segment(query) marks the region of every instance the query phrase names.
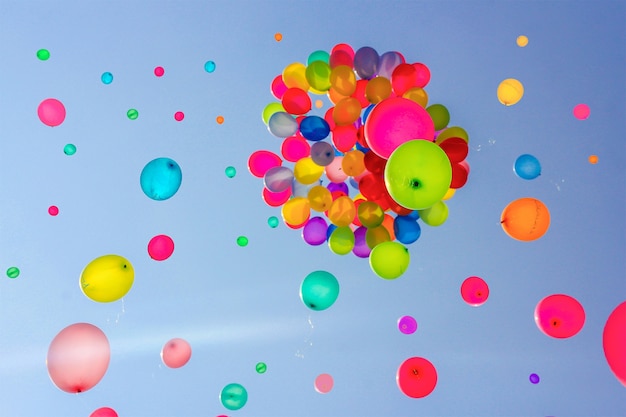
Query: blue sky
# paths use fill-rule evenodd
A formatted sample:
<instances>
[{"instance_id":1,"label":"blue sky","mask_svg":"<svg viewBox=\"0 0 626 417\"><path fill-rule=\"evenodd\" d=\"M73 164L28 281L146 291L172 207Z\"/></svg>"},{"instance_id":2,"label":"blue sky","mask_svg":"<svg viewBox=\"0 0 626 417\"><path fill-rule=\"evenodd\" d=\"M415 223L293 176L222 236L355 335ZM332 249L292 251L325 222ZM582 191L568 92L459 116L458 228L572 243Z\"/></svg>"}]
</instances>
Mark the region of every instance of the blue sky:
<instances>
[{"instance_id":1,"label":"blue sky","mask_svg":"<svg viewBox=\"0 0 626 417\"><path fill-rule=\"evenodd\" d=\"M626 299L626 227L624 117L626 110L626 4L618 1L396 2L369 1L265 2L21 2L0 2L0 142L4 162L0 167L0 270L20 267L19 278L0 277L0 414L8 416L87 416L102 405L114 408L120 416L530 416L624 415L626 391L611 372L602 353L602 328L612 310ZM292 62L304 62L313 50L329 50L338 42L402 53L409 62L424 62L431 70L430 102L447 105L453 124L469 132L470 181L449 202L449 219L440 227L423 226L421 239L409 246L412 261L404 276L390 282L377 277L364 259L332 254L326 245L311 247L285 225L270 229L266 219L281 212L261 201L262 181L246 172L248 155L261 148L279 153L281 140L271 135L260 118L263 107L274 100L268 88L273 78ZM44 359L50 342L60 330L75 322L90 322L105 331L111 346L111 363L101 383L77 396L60 391L49 379ZM135 266L133 289L121 300L103 305L87 299L78 288L79 273L92 259L110 253L123 255ZM586 312L586 324L577 336L559 341L543 335L534 323L533 312L538 300L559 292L578 298ZM537 197L549 208L552 220L548 233L536 242L521 242L509 238L500 228L500 213L509 202L522 197ZM138 178L145 164L157 157L170 157L180 164L184 177L178 194L166 201L152 201L142 193ZM434 392L422 399L407 398L396 387L395 374L400 363L411 356L426 357L436 366L439 380ZM308 310L297 295L301 281L314 270L329 270L340 282L340 296L332 308L319 312ZM189 340L194 354L180 370L164 367L159 356L162 345L174 336ZM465 305L458 292L463 279L476 274L490 285L490 299L478 309ZM37 120L37 104L48 96L60 99L68 111L63 125L51 129ZM222 388L233 381L247 388L249 402L237 412L225 409L217 398ZM496 86L507 77L522 81L526 92L519 103L508 108L497 102ZM529 182L518 178L511 169L516 157L532 153L542 164L542 176ZM171 236L176 246L173 256L162 263L150 259L145 246L158 233ZM334 390L322 396L313 389L315 377L324 372L334 376ZM410 336L398 332L396 320L406 314L416 317L419 330ZM584 102L592 109L588 120L576 120L571 109ZM66 143L76 144L77 154L67 157L62 151ZM52 53L48 62L35 57L41 47ZM105 70L115 75L109 86L99 80ZM230 164L239 171L231 180L223 172ZM524 49L515 44L519 34L530 38ZM130 107L140 111L136 121L125 117ZM256 374L255 363L266 362L266 374ZM215 73L203 71L207 60L216 62ZM250 238L243 249L235 243L240 234ZM50 204L60 207L56 218L46 213ZM539 385L528 382L531 372L541 376ZM162 79L152 73L157 65L166 69ZM186 112L182 123L172 118L178 110ZM586 161L591 154L599 155L598 165Z\"/></svg>"}]
</instances>

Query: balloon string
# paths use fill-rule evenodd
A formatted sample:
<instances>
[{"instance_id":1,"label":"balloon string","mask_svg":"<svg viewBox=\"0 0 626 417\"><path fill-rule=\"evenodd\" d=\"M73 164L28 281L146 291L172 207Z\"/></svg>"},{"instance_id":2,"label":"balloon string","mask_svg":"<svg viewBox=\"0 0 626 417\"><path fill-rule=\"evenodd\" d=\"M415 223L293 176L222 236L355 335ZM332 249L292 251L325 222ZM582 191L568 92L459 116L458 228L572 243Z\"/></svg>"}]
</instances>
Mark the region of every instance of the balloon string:
<instances>
[{"instance_id":1,"label":"balloon string","mask_svg":"<svg viewBox=\"0 0 626 417\"><path fill-rule=\"evenodd\" d=\"M295 354L296 357L303 359L304 357L304 350L308 347L309 347L313 346L313 342L311 341L311 337L314 330L314 326L312 322L311 315L309 315L307 321L310 327L309 330L308 334L304 341L306 345L303 349L298 349Z\"/></svg>"}]
</instances>

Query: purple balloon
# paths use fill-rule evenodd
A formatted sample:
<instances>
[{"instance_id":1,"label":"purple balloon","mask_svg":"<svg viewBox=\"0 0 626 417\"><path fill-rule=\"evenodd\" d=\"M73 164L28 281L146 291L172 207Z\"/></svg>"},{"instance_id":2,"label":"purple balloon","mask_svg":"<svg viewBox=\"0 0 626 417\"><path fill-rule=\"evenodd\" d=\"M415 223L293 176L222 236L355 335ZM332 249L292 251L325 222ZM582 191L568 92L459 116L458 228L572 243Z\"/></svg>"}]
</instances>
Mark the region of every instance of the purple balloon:
<instances>
[{"instance_id":1,"label":"purple balloon","mask_svg":"<svg viewBox=\"0 0 626 417\"><path fill-rule=\"evenodd\" d=\"M366 240L366 236L367 228L363 226L357 228L354 232L355 239L355 243L352 251L357 257L364 258L368 258L370 254L371 250L367 244Z\"/></svg>"},{"instance_id":2,"label":"purple balloon","mask_svg":"<svg viewBox=\"0 0 626 417\"><path fill-rule=\"evenodd\" d=\"M287 167L281 166L277 166L269 169L266 173L264 177L264 184L269 191L276 193L282 192L291 187L294 177L292 170Z\"/></svg>"},{"instance_id":3,"label":"purple balloon","mask_svg":"<svg viewBox=\"0 0 626 417\"><path fill-rule=\"evenodd\" d=\"M302 231L302 236L304 241L308 244L313 246L317 246L322 244L326 242L328 226L324 218L320 217L313 217L308 220L304 227Z\"/></svg>"},{"instance_id":4,"label":"purple balloon","mask_svg":"<svg viewBox=\"0 0 626 417\"><path fill-rule=\"evenodd\" d=\"M531 382L533 384L538 384L540 380L540 377L536 374L534 373L529 376L530 383Z\"/></svg>"},{"instance_id":5,"label":"purple balloon","mask_svg":"<svg viewBox=\"0 0 626 417\"><path fill-rule=\"evenodd\" d=\"M340 191L346 194L347 195L349 195L349 191L348 186L346 183L336 183L332 182L328 184L327 188L331 193L336 191Z\"/></svg>"},{"instance_id":6,"label":"purple balloon","mask_svg":"<svg viewBox=\"0 0 626 417\"><path fill-rule=\"evenodd\" d=\"M389 51L391 52L386 52L381 55L378 67L378 76L384 77L390 80L394 69L400 64L404 62L402 56L398 53L394 51Z\"/></svg>"},{"instance_id":7,"label":"purple balloon","mask_svg":"<svg viewBox=\"0 0 626 417\"><path fill-rule=\"evenodd\" d=\"M379 60L379 56L376 50L370 47L365 46L357 50L354 56L353 64L356 72L361 79L369 79L375 76L377 72L378 68Z\"/></svg>"},{"instance_id":8,"label":"purple balloon","mask_svg":"<svg viewBox=\"0 0 626 417\"><path fill-rule=\"evenodd\" d=\"M400 331L404 334L410 334L414 333L417 329L417 321L411 316L402 316L398 321L398 327Z\"/></svg>"}]
</instances>

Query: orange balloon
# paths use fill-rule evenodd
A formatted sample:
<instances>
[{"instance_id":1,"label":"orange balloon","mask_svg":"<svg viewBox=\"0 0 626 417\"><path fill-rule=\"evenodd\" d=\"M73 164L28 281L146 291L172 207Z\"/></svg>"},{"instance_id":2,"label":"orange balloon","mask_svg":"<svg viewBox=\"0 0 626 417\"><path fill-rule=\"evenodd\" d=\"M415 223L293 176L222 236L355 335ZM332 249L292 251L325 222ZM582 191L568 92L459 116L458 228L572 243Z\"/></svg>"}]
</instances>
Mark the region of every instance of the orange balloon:
<instances>
[{"instance_id":1,"label":"orange balloon","mask_svg":"<svg viewBox=\"0 0 626 417\"><path fill-rule=\"evenodd\" d=\"M334 122L338 125L348 125L354 123L359 117L361 113L361 106L359 102L356 98L352 97L346 97L338 102L335 107L333 113L333 118Z\"/></svg>"},{"instance_id":2,"label":"orange balloon","mask_svg":"<svg viewBox=\"0 0 626 417\"><path fill-rule=\"evenodd\" d=\"M548 230L550 223L550 214L548 208L538 199L528 198L521 198L510 203L503 211L501 217L501 225L506 234L517 240L524 241L532 241L541 238Z\"/></svg>"},{"instance_id":3,"label":"orange balloon","mask_svg":"<svg viewBox=\"0 0 626 417\"><path fill-rule=\"evenodd\" d=\"M340 65L331 69L330 79L331 87L339 94L345 96L349 96L353 94L356 88L356 82L357 84L356 76L352 68L346 65Z\"/></svg>"},{"instance_id":4,"label":"orange balloon","mask_svg":"<svg viewBox=\"0 0 626 417\"><path fill-rule=\"evenodd\" d=\"M387 78L383 77L375 77L369 81L366 87L365 94L367 98L372 104L376 104L389 97L390 97L392 91L391 82Z\"/></svg>"},{"instance_id":5,"label":"orange balloon","mask_svg":"<svg viewBox=\"0 0 626 417\"><path fill-rule=\"evenodd\" d=\"M326 187L319 185L312 187L309 191L307 197L310 203L310 207L314 210L320 212L324 212L328 210L333 202L332 196L330 191Z\"/></svg>"},{"instance_id":6,"label":"orange balloon","mask_svg":"<svg viewBox=\"0 0 626 417\"><path fill-rule=\"evenodd\" d=\"M597 155L590 155L588 158L589 163L593 164L597 164L599 159Z\"/></svg>"},{"instance_id":7,"label":"orange balloon","mask_svg":"<svg viewBox=\"0 0 626 417\"><path fill-rule=\"evenodd\" d=\"M350 225L353 221L356 215L356 209L354 203L350 197L346 196L342 196L333 201L327 215L330 220L338 227L344 227Z\"/></svg>"},{"instance_id":8,"label":"orange balloon","mask_svg":"<svg viewBox=\"0 0 626 417\"><path fill-rule=\"evenodd\" d=\"M359 175L364 172L365 168L364 161L364 153L359 150L351 150L346 153L343 158L342 163L342 168L345 173L350 176L355 177Z\"/></svg>"}]
</instances>

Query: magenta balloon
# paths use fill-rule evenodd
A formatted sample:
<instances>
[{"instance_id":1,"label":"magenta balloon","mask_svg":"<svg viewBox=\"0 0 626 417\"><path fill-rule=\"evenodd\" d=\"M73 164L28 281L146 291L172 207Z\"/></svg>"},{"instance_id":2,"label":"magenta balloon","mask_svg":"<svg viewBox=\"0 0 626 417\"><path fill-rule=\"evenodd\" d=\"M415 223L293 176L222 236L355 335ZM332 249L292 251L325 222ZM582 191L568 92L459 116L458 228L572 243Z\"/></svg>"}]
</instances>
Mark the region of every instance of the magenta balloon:
<instances>
[{"instance_id":1,"label":"magenta balloon","mask_svg":"<svg viewBox=\"0 0 626 417\"><path fill-rule=\"evenodd\" d=\"M292 192L291 187L281 192L277 193L272 192L264 187L262 193L262 197L266 204L272 207L278 207L283 205L287 201L288 201L291 196Z\"/></svg>"},{"instance_id":2,"label":"magenta balloon","mask_svg":"<svg viewBox=\"0 0 626 417\"><path fill-rule=\"evenodd\" d=\"M60 125L64 120L66 116L66 110L63 104L58 100L53 98L49 98L42 101L39 105L37 110L39 118L41 122L48 126L54 127Z\"/></svg>"},{"instance_id":3,"label":"magenta balloon","mask_svg":"<svg viewBox=\"0 0 626 417\"><path fill-rule=\"evenodd\" d=\"M461 286L461 294L464 301L471 306L477 307L481 305L487 301L489 294L489 288L486 282L480 277L472 276L465 279Z\"/></svg>"},{"instance_id":4,"label":"magenta balloon","mask_svg":"<svg viewBox=\"0 0 626 417\"><path fill-rule=\"evenodd\" d=\"M102 407L98 409L91 413L89 417L118 417L118 416L117 412L113 409L109 407Z\"/></svg>"},{"instance_id":5,"label":"magenta balloon","mask_svg":"<svg viewBox=\"0 0 626 417\"><path fill-rule=\"evenodd\" d=\"M185 365L189 361L192 352L190 344L186 340L179 338L175 338L168 341L163 347L161 353L161 359L165 365L171 368L179 368Z\"/></svg>"},{"instance_id":6,"label":"magenta balloon","mask_svg":"<svg viewBox=\"0 0 626 417\"><path fill-rule=\"evenodd\" d=\"M317 246L322 244L326 242L327 236L328 225L324 218L320 217L311 217L306 223L302 231L302 237L304 241L308 244L312 246Z\"/></svg>"},{"instance_id":7,"label":"magenta balloon","mask_svg":"<svg viewBox=\"0 0 626 417\"><path fill-rule=\"evenodd\" d=\"M282 159L277 155L269 151L263 150L258 150L251 154L248 160L248 167L251 174L259 178L263 178L268 170L273 167L280 166L282 163Z\"/></svg>"},{"instance_id":8,"label":"magenta balloon","mask_svg":"<svg viewBox=\"0 0 626 417\"><path fill-rule=\"evenodd\" d=\"M169 258L172 254L174 250L174 242L169 236L165 235L157 235L150 240L148 244L148 250L149 256L153 259L158 261L162 261Z\"/></svg>"},{"instance_id":9,"label":"magenta balloon","mask_svg":"<svg viewBox=\"0 0 626 417\"><path fill-rule=\"evenodd\" d=\"M400 331L404 334L410 334L414 333L417 329L418 325L417 326L417 321L411 316L402 316L398 321L398 327Z\"/></svg>"},{"instance_id":10,"label":"magenta balloon","mask_svg":"<svg viewBox=\"0 0 626 417\"><path fill-rule=\"evenodd\" d=\"M106 335L97 327L87 323L76 323L65 328L55 336L49 347L46 362L49 375L55 385L60 389L69 393L78 393L86 391L92 388L102 379L106 372L110 361L110 347Z\"/></svg>"},{"instance_id":11,"label":"magenta balloon","mask_svg":"<svg viewBox=\"0 0 626 417\"><path fill-rule=\"evenodd\" d=\"M357 257L362 258L368 258L371 252L371 249L367 243L366 239L367 227L361 226L354 231L355 243L352 251Z\"/></svg>"},{"instance_id":12,"label":"magenta balloon","mask_svg":"<svg viewBox=\"0 0 626 417\"><path fill-rule=\"evenodd\" d=\"M574 298L570 296L561 294L555 294L544 298L537 304L534 314L535 321L539 329L547 335L556 338L568 338L573 336L581 330L585 321L585 312L581 304Z\"/></svg>"},{"instance_id":13,"label":"magenta balloon","mask_svg":"<svg viewBox=\"0 0 626 417\"><path fill-rule=\"evenodd\" d=\"M604 327L603 334L603 348L606 360L611 370L619 381L626 387L626 300L614 309L608 318Z\"/></svg>"}]
</instances>

